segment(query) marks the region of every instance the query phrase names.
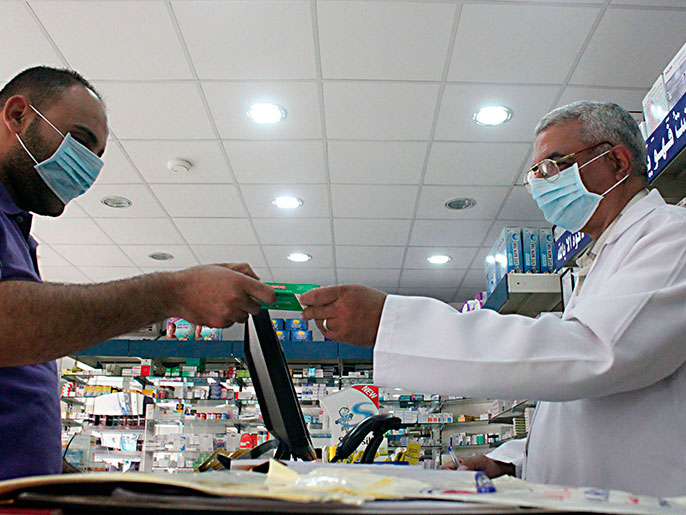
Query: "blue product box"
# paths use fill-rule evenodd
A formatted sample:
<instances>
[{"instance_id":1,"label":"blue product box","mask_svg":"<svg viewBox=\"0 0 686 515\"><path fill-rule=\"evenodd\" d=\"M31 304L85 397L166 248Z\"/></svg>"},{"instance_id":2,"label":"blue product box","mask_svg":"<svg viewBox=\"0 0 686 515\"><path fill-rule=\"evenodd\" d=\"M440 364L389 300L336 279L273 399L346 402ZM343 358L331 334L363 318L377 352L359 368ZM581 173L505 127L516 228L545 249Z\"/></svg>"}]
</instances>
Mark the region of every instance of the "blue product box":
<instances>
[{"instance_id":1,"label":"blue product box","mask_svg":"<svg viewBox=\"0 0 686 515\"><path fill-rule=\"evenodd\" d=\"M277 330L276 332L277 338L278 336L279 341L290 341L291 339L291 331L283 331Z\"/></svg>"},{"instance_id":2,"label":"blue product box","mask_svg":"<svg viewBox=\"0 0 686 515\"><path fill-rule=\"evenodd\" d=\"M312 341L313 339L312 330L308 330L304 331L300 330L298 331L291 331L291 337L292 341Z\"/></svg>"},{"instance_id":3,"label":"blue product box","mask_svg":"<svg viewBox=\"0 0 686 515\"><path fill-rule=\"evenodd\" d=\"M508 272L523 272L521 233L521 227L505 227L501 232L495 244L496 281L496 285Z\"/></svg>"},{"instance_id":4,"label":"blue product box","mask_svg":"<svg viewBox=\"0 0 686 515\"><path fill-rule=\"evenodd\" d=\"M281 331L285 330L285 320L280 318L274 318L270 321L272 321L273 326L276 331Z\"/></svg>"},{"instance_id":5,"label":"blue product box","mask_svg":"<svg viewBox=\"0 0 686 515\"><path fill-rule=\"evenodd\" d=\"M496 284L496 267L495 252L493 247L486 257L484 262L484 266L486 275L486 288L487 296L491 294L495 288Z\"/></svg>"},{"instance_id":6,"label":"blue product box","mask_svg":"<svg viewBox=\"0 0 686 515\"><path fill-rule=\"evenodd\" d=\"M554 238L552 228L548 227L544 228L539 228L539 244L540 270L542 273L554 271Z\"/></svg>"},{"instance_id":7,"label":"blue product box","mask_svg":"<svg viewBox=\"0 0 686 515\"><path fill-rule=\"evenodd\" d=\"M522 227L522 240L524 273L529 272L536 273L540 272L539 253L540 255L539 244L539 233L538 228L526 227Z\"/></svg>"},{"instance_id":8,"label":"blue product box","mask_svg":"<svg viewBox=\"0 0 686 515\"><path fill-rule=\"evenodd\" d=\"M291 331L308 330L308 321L300 319L285 319L285 330Z\"/></svg>"}]
</instances>

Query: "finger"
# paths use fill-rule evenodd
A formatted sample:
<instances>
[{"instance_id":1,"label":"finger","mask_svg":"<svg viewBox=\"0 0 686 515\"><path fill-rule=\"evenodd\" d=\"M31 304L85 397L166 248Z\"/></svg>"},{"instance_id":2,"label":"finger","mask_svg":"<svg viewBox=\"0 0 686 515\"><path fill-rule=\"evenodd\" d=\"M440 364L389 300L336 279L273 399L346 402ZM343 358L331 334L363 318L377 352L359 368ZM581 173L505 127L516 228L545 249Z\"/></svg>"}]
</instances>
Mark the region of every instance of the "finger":
<instances>
[{"instance_id":1,"label":"finger","mask_svg":"<svg viewBox=\"0 0 686 515\"><path fill-rule=\"evenodd\" d=\"M221 263L217 265L243 274L253 278L259 280L260 278L254 271L248 263Z\"/></svg>"},{"instance_id":2,"label":"finger","mask_svg":"<svg viewBox=\"0 0 686 515\"><path fill-rule=\"evenodd\" d=\"M276 301L276 293L272 287L252 278L246 277L244 280L244 287L247 294L263 302L268 305L273 305Z\"/></svg>"},{"instance_id":3,"label":"finger","mask_svg":"<svg viewBox=\"0 0 686 515\"><path fill-rule=\"evenodd\" d=\"M247 318L247 314L251 314L256 315L261 311L261 305L253 299L248 297L246 297L239 303L238 307L241 311L245 313L244 321Z\"/></svg>"},{"instance_id":4,"label":"finger","mask_svg":"<svg viewBox=\"0 0 686 515\"><path fill-rule=\"evenodd\" d=\"M456 467L453 461L451 461L447 463L443 465L442 465L441 469L446 470L455 470Z\"/></svg>"},{"instance_id":5,"label":"finger","mask_svg":"<svg viewBox=\"0 0 686 515\"><path fill-rule=\"evenodd\" d=\"M307 307L304 311L303 309L302 318L305 320L320 319L332 318L337 315L338 311L334 306L330 305L318 307Z\"/></svg>"},{"instance_id":6,"label":"finger","mask_svg":"<svg viewBox=\"0 0 686 515\"><path fill-rule=\"evenodd\" d=\"M315 306L329 304L335 301L341 294L343 290L343 286L332 286L328 287L317 288L309 291L301 295L301 299L300 300L301 304L309 306Z\"/></svg>"}]
</instances>

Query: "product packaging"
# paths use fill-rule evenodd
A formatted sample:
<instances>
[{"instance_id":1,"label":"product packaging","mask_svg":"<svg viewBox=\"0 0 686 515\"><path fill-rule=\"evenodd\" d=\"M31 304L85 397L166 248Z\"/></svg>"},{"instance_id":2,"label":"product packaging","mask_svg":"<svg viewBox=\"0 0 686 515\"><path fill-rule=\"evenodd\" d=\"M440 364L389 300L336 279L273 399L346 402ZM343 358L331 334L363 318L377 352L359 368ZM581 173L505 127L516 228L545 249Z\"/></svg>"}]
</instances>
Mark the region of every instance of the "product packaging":
<instances>
[{"instance_id":1,"label":"product packaging","mask_svg":"<svg viewBox=\"0 0 686 515\"><path fill-rule=\"evenodd\" d=\"M663 73L667 100L669 109L674 108L683 95L686 94L686 44L684 44L667 66Z\"/></svg>"},{"instance_id":2,"label":"product packaging","mask_svg":"<svg viewBox=\"0 0 686 515\"><path fill-rule=\"evenodd\" d=\"M539 241L539 233L538 228L533 227L522 227L523 264L524 272L529 272L536 273L540 272Z\"/></svg>"},{"instance_id":3,"label":"product packaging","mask_svg":"<svg viewBox=\"0 0 686 515\"><path fill-rule=\"evenodd\" d=\"M277 337L278 337L279 341L290 341L291 339L291 331L278 331L277 329L276 333Z\"/></svg>"},{"instance_id":4,"label":"product packaging","mask_svg":"<svg viewBox=\"0 0 686 515\"><path fill-rule=\"evenodd\" d=\"M299 303L300 295L308 291L319 287L319 285L311 284L277 283L266 282L265 284L272 286L276 293L276 303L270 306L261 302L261 307L278 310L303 311L303 306Z\"/></svg>"},{"instance_id":5,"label":"product packaging","mask_svg":"<svg viewBox=\"0 0 686 515\"><path fill-rule=\"evenodd\" d=\"M521 227L505 227L501 232L495 244L495 253L496 285L508 272L523 272L521 232Z\"/></svg>"},{"instance_id":6,"label":"product packaging","mask_svg":"<svg viewBox=\"0 0 686 515\"><path fill-rule=\"evenodd\" d=\"M301 319L285 319L285 330L290 331L306 331L308 328L308 321Z\"/></svg>"},{"instance_id":7,"label":"product packaging","mask_svg":"<svg viewBox=\"0 0 686 515\"><path fill-rule=\"evenodd\" d=\"M177 317L172 317L167 320L167 339L172 339L192 341L199 340L221 340L222 336L221 329L217 328L212 328L196 325Z\"/></svg>"},{"instance_id":8,"label":"product packaging","mask_svg":"<svg viewBox=\"0 0 686 515\"><path fill-rule=\"evenodd\" d=\"M662 73L656 81L643 100L643 112L649 134L653 132L662 121L669 111L668 103L666 94L666 90Z\"/></svg>"},{"instance_id":9,"label":"product packaging","mask_svg":"<svg viewBox=\"0 0 686 515\"><path fill-rule=\"evenodd\" d=\"M486 276L486 292L487 296L491 294L495 288L496 284L496 269L495 254L495 250L493 247L486 257L484 261L484 265Z\"/></svg>"},{"instance_id":10,"label":"product packaging","mask_svg":"<svg viewBox=\"0 0 686 515\"><path fill-rule=\"evenodd\" d=\"M291 332L291 341L313 341L313 335L311 330L296 330Z\"/></svg>"},{"instance_id":11,"label":"product packaging","mask_svg":"<svg viewBox=\"0 0 686 515\"><path fill-rule=\"evenodd\" d=\"M554 272L554 241L552 228L548 227L539 228L539 246L540 254L539 252L540 272Z\"/></svg>"},{"instance_id":12,"label":"product packaging","mask_svg":"<svg viewBox=\"0 0 686 515\"><path fill-rule=\"evenodd\" d=\"M279 330L283 331L285 328L285 320L280 318L275 318L273 319L272 320L272 324L275 330Z\"/></svg>"}]
</instances>

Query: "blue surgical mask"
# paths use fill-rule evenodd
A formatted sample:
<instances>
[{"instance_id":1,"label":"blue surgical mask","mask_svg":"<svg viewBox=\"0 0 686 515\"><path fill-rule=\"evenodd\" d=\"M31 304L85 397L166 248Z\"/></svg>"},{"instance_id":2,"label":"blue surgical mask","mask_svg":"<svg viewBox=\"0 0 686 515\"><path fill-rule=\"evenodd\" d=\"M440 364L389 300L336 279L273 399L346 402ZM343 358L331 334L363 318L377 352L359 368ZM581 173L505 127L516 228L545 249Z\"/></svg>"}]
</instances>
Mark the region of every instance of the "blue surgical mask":
<instances>
[{"instance_id":1,"label":"blue surgical mask","mask_svg":"<svg viewBox=\"0 0 686 515\"><path fill-rule=\"evenodd\" d=\"M595 212L600 202L609 192L628 178L629 173L601 195L587 190L581 179L579 170L599 158L610 152L609 150L580 166L576 163L559 173L558 178L551 182L541 178L535 178L530 181L532 195L538 206L543 212L544 216L547 221L568 231L573 232L580 231L588 222Z\"/></svg>"},{"instance_id":2,"label":"blue surgical mask","mask_svg":"<svg viewBox=\"0 0 686 515\"><path fill-rule=\"evenodd\" d=\"M34 107L30 105L33 110L56 131L63 137L63 141L52 156L39 163L27 148L17 133L17 138L24 149L36 164L34 167L45 183L60 200L65 205L70 201L86 192L91 186L97 177L104 164L100 158L86 147L77 141L68 132L66 136L58 129Z\"/></svg>"}]
</instances>

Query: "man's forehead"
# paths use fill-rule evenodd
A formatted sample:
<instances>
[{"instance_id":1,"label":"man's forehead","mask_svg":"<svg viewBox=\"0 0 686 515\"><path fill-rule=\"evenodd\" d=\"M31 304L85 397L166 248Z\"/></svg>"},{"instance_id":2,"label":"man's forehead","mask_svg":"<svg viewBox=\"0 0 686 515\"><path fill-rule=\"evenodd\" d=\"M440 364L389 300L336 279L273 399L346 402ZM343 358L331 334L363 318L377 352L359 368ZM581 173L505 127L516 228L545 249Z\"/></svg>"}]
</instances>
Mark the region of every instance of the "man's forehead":
<instances>
[{"instance_id":1,"label":"man's forehead","mask_svg":"<svg viewBox=\"0 0 686 515\"><path fill-rule=\"evenodd\" d=\"M553 156L561 156L576 151L580 142L579 135L579 124L578 120L573 120L548 127L537 135L534 141L534 149L533 156L534 162Z\"/></svg>"}]
</instances>

